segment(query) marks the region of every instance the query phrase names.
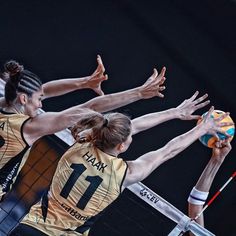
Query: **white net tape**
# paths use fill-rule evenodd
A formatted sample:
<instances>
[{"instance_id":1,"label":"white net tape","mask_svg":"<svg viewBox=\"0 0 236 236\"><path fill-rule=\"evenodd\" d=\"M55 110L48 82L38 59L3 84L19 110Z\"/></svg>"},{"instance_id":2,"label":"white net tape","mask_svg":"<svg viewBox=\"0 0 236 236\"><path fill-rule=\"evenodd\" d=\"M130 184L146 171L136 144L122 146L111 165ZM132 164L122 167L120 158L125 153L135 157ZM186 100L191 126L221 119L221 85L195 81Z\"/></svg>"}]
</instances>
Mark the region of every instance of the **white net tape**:
<instances>
[{"instance_id":1,"label":"white net tape","mask_svg":"<svg viewBox=\"0 0 236 236\"><path fill-rule=\"evenodd\" d=\"M185 232L187 231L191 231L193 233L197 236L213 236L214 234L209 231L195 222L196 221L193 221L187 216L167 201L158 195L143 184L139 182L128 187L128 189L134 193L134 194L154 208L167 217L173 221L177 223L177 226L173 229L169 235L170 236L175 236L180 235Z\"/></svg>"}]
</instances>

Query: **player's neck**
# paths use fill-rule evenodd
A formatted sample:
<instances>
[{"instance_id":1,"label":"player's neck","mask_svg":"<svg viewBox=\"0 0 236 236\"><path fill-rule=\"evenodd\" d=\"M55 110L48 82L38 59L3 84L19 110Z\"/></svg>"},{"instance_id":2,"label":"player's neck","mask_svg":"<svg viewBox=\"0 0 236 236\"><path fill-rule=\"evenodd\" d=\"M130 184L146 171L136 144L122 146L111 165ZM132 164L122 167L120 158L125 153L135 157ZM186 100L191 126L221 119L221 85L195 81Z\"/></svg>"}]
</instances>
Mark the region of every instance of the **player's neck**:
<instances>
[{"instance_id":1,"label":"player's neck","mask_svg":"<svg viewBox=\"0 0 236 236\"><path fill-rule=\"evenodd\" d=\"M12 104L8 106L6 106L2 109L7 112L10 112L20 114L24 114L24 107L22 105L16 104Z\"/></svg>"},{"instance_id":2,"label":"player's neck","mask_svg":"<svg viewBox=\"0 0 236 236\"><path fill-rule=\"evenodd\" d=\"M107 150L103 150L106 154L117 157L119 154L119 152L115 149L105 149Z\"/></svg>"}]
</instances>

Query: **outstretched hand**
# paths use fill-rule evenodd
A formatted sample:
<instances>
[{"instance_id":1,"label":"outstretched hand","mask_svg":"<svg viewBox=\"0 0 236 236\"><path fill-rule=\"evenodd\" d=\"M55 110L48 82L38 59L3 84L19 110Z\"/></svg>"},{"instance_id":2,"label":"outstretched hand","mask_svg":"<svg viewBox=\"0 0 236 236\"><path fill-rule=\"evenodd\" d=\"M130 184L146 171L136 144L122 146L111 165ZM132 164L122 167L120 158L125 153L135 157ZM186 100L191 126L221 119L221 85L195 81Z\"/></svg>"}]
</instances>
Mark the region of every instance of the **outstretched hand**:
<instances>
[{"instance_id":1,"label":"outstretched hand","mask_svg":"<svg viewBox=\"0 0 236 236\"><path fill-rule=\"evenodd\" d=\"M99 95L104 95L104 93L101 88L101 84L103 81L108 79L108 76L105 74L104 76L105 68L102 61L101 57L98 54L97 59L97 61L98 65L96 69L90 77L89 81L88 82L88 87L90 88Z\"/></svg>"},{"instance_id":2,"label":"outstretched hand","mask_svg":"<svg viewBox=\"0 0 236 236\"><path fill-rule=\"evenodd\" d=\"M212 114L214 110L214 106L212 106L206 115L203 117L202 122L206 129L206 133L210 134L216 137L217 141L219 141L220 140L217 133L221 133L227 137L231 137L230 136L226 131L222 129L223 127L228 126L234 125L234 123L232 122L222 122L222 121L225 117L229 116L229 112L227 112L223 114L216 118L213 118Z\"/></svg>"},{"instance_id":3,"label":"outstretched hand","mask_svg":"<svg viewBox=\"0 0 236 236\"><path fill-rule=\"evenodd\" d=\"M165 88L165 86L163 86L164 81L166 80L165 75L166 69L167 68L163 67L160 74L158 76L158 72L155 68L153 72L153 73L149 78L141 87L141 95L143 99L147 99L156 96L163 98L165 96L161 93Z\"/></svg>"},{"instance_id":4,"label":"outstretched hand","mask_svg":"<svg viewBox=\"0 0 236 236\"><path fill-rule=\"evenodd\" d=\"M208 100L204 101L208 96L208 94L206 94L196 99L199 94L199 93L197 90L190 98L183 101L177 108L179 115L181 120L188 120L199 119L202 117L199 115L192 115L195 111L199 109L204 107L210 103L210 101Z\"/></svg>"}]
</instances>

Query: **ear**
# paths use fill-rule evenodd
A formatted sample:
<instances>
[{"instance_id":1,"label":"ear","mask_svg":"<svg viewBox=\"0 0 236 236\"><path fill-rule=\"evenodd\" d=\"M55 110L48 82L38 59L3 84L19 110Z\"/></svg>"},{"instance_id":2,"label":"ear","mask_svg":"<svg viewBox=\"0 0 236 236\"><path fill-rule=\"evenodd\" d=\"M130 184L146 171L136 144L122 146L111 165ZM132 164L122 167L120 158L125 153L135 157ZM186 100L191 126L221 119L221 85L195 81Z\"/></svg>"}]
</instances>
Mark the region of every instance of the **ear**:
<instances>
[{"instance_id":1,"label":"ear","mask_svg":"<svg viewBox=\"0 0 236 236\"><path fill-rule=\"evenodd\" d=\"M121 143L117 145L117 149L120 153L123 152L124 148L124 143Z\"/></svg>"},{"instance_id":2,"label":"ear","mask_svg":"<svg viewBox=\"0 0 236 236\"><path fill-rule=\"evenodd\" d=\"M28 96L26 94L22 93L19 95L19 98L21 105L25 105L26 104L28 100Z\"/></svg>"}]
</instances>

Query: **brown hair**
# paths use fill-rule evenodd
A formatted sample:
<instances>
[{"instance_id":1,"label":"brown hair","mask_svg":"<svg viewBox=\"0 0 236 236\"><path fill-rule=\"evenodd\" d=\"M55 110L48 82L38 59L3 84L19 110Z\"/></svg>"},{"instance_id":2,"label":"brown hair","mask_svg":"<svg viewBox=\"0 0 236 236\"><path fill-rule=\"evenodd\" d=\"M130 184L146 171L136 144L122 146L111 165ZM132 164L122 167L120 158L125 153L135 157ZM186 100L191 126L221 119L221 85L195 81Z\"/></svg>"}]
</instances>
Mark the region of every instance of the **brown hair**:
<instances>
[{"instance_id":1,"label":"brown hair","mask_svg":"<svg viewBox=\"0 0 236 236\"><path fill-rule=\"evenodd\" d=\"M40 89L42 85L42 83L39 77L31 72L27 70L24 70L24 67L17 62L13 60L7 61L4 66L5 74L7 74L7 81L5 87L5 99L7 104L11 104L17 96L17 93L20 92L27 94L28 96L32 96L32 94Z\"/></svg>"},{"instance_id":2,"label":"brown hair","mask_svg":"<svg viewBox=\"0 0 236 236\"><path fill-rule=\"evenodd\" d=\"M131 121L129 117L123 114L119 113L109 113L104 115L100 114L95 114L89 117L86 117L83 119L72 128L72 134L78 142L91 142L93 145L102 150L113 148L118 144L126 141L131 132ZM87 129L92 129L88 132L84 131ZM78 135L79 131L81 133Z\"/></svg>"}]
</instances>

